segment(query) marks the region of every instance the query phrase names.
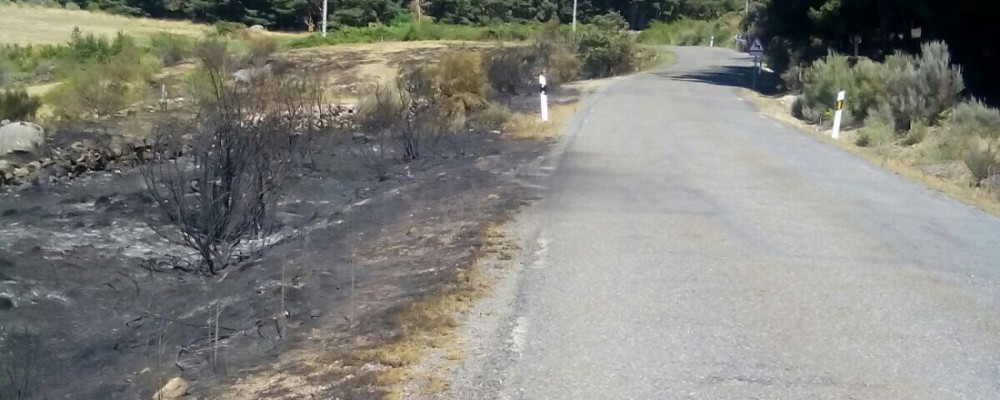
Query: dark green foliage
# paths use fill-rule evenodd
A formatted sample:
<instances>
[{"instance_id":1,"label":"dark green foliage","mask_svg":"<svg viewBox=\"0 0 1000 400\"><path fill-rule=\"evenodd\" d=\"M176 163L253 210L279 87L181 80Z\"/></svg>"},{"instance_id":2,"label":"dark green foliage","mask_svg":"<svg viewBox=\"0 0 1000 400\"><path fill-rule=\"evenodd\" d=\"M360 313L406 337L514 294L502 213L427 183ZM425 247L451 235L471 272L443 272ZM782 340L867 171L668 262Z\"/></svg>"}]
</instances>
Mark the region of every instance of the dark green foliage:
<instances>
[{"instance_id":1,"label":"dark green foliage","mask_svg":"<svg viewBox=\"0 0 1000 400\"><path fill-rule=\"evenodd\" d=\"M582 71L587 78L606 77L634 71L638 65L638 47L634 39L627 31L627 24L623 18L615 12L598 17L593 20L590 28L582 37L579 43L579 55L582 62Z\"/></svg>"},{"instance_id":2,"label":"dark green foliage","mask_svg":"<svg viewBox=\"0 0 1000 400\"><path fill-rule=\"evenodd\" d=\"M37 97L29 96L27 92L23 89L17 89L15 90L6 90L0 91L0 120L7 120L16 121L20 120L33 119L41 103Z\"/></svg>"}]
</instances>

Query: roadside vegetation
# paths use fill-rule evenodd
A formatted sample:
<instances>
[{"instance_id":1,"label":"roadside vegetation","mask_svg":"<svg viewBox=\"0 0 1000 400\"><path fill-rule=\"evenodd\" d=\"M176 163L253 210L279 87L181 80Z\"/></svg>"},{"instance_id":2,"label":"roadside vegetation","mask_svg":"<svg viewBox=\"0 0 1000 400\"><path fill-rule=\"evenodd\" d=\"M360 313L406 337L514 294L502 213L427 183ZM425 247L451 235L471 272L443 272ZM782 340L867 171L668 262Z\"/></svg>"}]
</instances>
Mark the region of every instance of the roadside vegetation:
<instances>
[{"instance_id":1,"label":"roadside vegetation","mask_svg":"<svg viewBox=\"0 0 1000 400\"><path fill-rule=\"evenodd\" d=\"M690 46L710 46L714 37L714 47L727 47L731 48L735 45L734 38L740 31L741 15L737 13L728 13L720 17L713 19L698 19L683 17L673 21L654 22L640 33L639 40L642 44L659 45Z\"/></svg>"},{"instance_id":2,"label":"roadside vegetation","mask_svg":"<svg viewBox=\"0 0 1000 400\"><path fill-rule=\"evenodd\" d=\"M819 59L808 66L791 68L781 75L782 86L796 94L788 109L793 116L807 123L827 128L831 126L834 113L833 108L837 92L844 90L847 94L843 116L844 133L842 139L849 148L867 155L897 171L925 181L953 195L994 208L1000 197L1000 111L967 94L961 68L951 59L949 48L944 42L934 41L923 44L917 54L898 52L887 57L881 62L863 57L853 58L834 53Z\"/></svg>"}]
</instances>

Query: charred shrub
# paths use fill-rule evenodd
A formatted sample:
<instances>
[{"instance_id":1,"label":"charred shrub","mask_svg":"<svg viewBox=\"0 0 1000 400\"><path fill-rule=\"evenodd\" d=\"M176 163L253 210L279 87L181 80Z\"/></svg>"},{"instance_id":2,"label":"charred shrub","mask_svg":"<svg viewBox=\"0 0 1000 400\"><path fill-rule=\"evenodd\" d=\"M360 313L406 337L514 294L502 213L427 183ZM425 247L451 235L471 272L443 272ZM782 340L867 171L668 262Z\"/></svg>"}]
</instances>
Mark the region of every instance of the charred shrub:
<instances>
[{"instance_id":1,"label":"charred shrub","mask_svg":"<svg viewBox=\"0 0 1000 400\"><path fill-rule=\"evenodd\" d=\"M13 90L6 90L0 91L0 120L18 120L33 119L38 110L41 105L41 101L37 97L31 96L23 89L17 89Z\"/></svg>"},{"instance_id":2,"label":"charred shrub","mask_svg":"<svg viewBox=\"0 0 1000 400\"><path fill-rule=\"evenodd\" d=\"M274 228L271 217L277 200L283 195L286 181L300 166L309 135L325 126L326 115L315 112L320 84L310 77L293 75L271 76L249 85L231 82L226 73L225 58L203 59L205 77L211 90L198 92L211 98L198 100L198 114L190 120L162 123L159 133L159 144L173 148L178 157L144 165L142 170L148 189L168 223L163 235L195 250L202 261L199 271L208 274L216 274L231 264L260 250L257 246Z\"/></svg>"}]
</instances>

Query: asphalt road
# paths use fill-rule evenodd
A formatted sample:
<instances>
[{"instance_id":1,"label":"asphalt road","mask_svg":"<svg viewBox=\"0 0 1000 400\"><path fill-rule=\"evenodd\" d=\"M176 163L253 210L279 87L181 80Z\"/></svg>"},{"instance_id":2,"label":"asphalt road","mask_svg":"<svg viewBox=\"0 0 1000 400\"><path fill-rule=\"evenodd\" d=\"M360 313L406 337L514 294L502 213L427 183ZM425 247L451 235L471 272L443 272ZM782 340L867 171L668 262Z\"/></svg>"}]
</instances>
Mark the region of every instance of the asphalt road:
<instances>
[{"instance_id":1,"label":"asphalt road","mask_svg":"<svg viewBox=\"0 0 1000 400\"><path fill-rule=\"evenodd\" d=\"M560 399L1000 399L1000 220L879 168L806 134L762 117L734 86L734 68L751 64L745 56L723 49L679 48L677 64L668 69L615 81L580 114L538 213L536 260L524 268L510 305L512 326L506 361L492 360L503 380L463 392L463 398Z\"/></svg>"}]
</instances>

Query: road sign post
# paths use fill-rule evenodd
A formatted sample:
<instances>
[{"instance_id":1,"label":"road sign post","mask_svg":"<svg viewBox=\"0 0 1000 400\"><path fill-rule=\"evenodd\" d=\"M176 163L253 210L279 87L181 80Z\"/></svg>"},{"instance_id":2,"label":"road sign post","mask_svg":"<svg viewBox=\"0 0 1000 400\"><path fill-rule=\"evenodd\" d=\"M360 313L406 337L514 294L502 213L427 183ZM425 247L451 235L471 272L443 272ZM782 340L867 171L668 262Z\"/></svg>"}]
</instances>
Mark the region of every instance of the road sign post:
<instances>
[{"instance_id":1,"label":"road sign post","mask_svg":"<svg viewBox=\"0 0 1000 400\"><path fill-rule=\"evenodd\" d=\"M546 79L544 75L539 75L540 96L541 119L544 123L548 121L548 114L547 91L547 83Z\"/></svg>"},{"instance_id":2,"label":"road sign post","mask_svg":"<svg viewBox=\"0 0 1000 400\"><path fill-rule=\"evenodd\" d=\"M844 102L846 95L846 91L840 91L837 95L837 99L835 105L835 110L832 133L832 139L839 139L839 135L841 124L843 109Z\"/></svg>"},{"instance_id":3,"label":"road sign post","mask_svg":"<svg viewBox=\"0 0 1000 400\"><path fill-rule=\"evenodd\" d=\"M759 39L754 39L753 43L750 47L747 52L753 57L754 65L754 69L752 73L752 89L756 92L757 78L761 71L762 58L764 53L764 49Z\"/></svg>"}]
</instances>

